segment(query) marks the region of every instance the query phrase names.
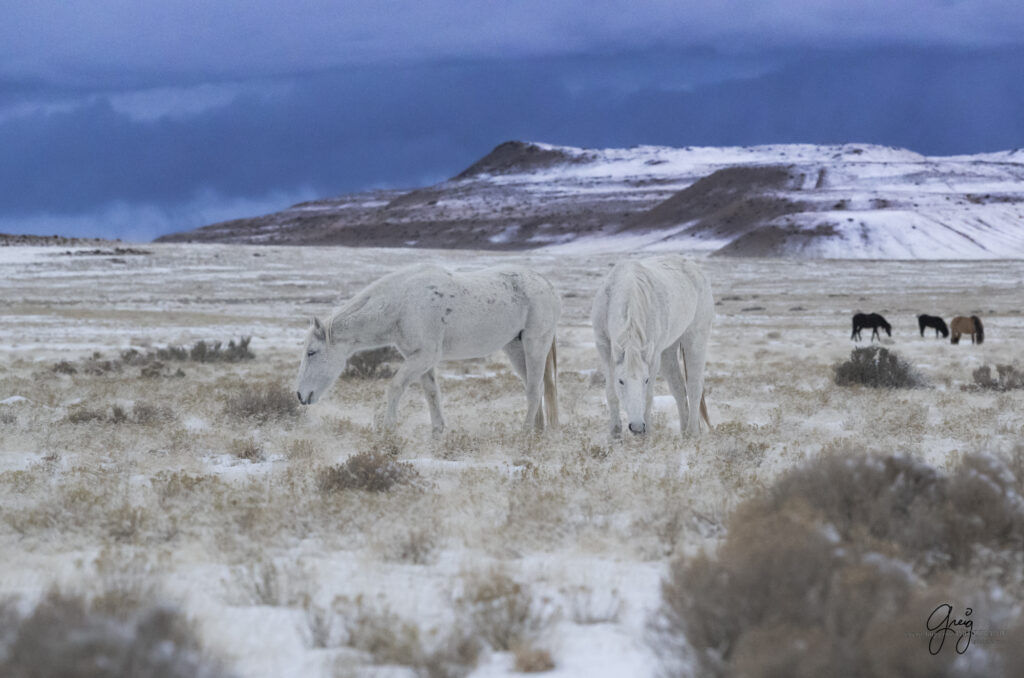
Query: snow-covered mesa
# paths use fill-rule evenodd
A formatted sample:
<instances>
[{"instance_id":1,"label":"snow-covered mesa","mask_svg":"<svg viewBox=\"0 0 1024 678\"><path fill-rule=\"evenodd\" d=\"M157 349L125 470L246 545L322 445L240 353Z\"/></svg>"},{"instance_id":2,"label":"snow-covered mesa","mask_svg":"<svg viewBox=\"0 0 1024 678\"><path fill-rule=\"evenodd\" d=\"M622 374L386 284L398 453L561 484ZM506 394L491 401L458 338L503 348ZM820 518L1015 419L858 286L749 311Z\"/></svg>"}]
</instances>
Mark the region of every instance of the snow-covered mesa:
<instances>
[{"instance_id":1,"label":"snow-covered mesa","mask_svg":"<svg viewBox=\"0 0 1024 678\"><path fill-rule=\"evenodd\" d=\"M685 148L643 146L626 149L588 149L516 141L503 143L458 175L435 185L411 190L356 194L305 203L274 214L211 225L191 232L166 236L164 240L221 242L478 249L550 249L555 252L686 251L725 256L768 256L851 259L999 259L1024 257L1024 150L949 157L928 157L903 149L863 144Z\"/></svg>"}]
</instances>

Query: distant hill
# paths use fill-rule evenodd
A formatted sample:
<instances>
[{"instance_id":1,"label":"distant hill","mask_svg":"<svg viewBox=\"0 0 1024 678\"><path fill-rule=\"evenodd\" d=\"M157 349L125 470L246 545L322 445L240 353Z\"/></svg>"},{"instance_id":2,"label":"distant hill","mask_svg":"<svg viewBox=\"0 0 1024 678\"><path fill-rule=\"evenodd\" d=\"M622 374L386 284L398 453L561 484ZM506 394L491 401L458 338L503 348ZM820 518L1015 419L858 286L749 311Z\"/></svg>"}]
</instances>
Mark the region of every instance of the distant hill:
<instances>
[{"instance_id":1,"label":"distant hill","mask_svg":"<svg viewBox=\"0 0 1024 678\"><path fill-rule=\"evenodd\" d=\"M926 157L903 149L859 144L830 146L778 145L752 147L587 149L510 140L453 178L432 186L404 191L373 191L299 204L278 213L210 225L197 230L160 237L158 241L494 249L561 249L577 251L703 251L722 256L781 256L835 258L1024 258L1024 150L953 157Z\"/></svg>"}]
</instances>

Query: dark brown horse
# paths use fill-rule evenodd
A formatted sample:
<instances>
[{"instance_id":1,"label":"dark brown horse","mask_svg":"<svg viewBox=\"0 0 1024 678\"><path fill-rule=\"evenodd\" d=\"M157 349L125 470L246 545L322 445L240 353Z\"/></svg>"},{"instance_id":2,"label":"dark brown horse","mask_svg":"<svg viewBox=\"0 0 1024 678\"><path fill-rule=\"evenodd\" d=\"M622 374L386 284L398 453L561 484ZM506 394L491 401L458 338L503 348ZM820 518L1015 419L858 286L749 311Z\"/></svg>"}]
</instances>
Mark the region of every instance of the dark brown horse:
<instances>
[{"instance_id":1,"label":"dark brown horse","mask_svg":"<svg viewBox=\"0 0 1024 678\"><path fill-rule=\"evenodd\" d=\"M973 315L969 317L960 316L953 318L950 324L951 334L951 344L958 344L962 334L971 334L972 343L982 344L984 340L984 331L982 322L978 316Z\"/></svg>"},{"instance_id":2,"label":"dark brown horse","mask_svg":"<svg viewBox=\"0 0 1024 678\"><path fill-rule=\"evenodd\" d=\"M891 338L891 325L880 314L874 313L866 314L862 313L858 313L853 316L851 339L860 340L861 338L860 331L865 328L872 328L872 332L871 339L880 338L878 330L881 326Z\"/></svg>"},{"instance_id":3,"label":"dark brown horse","mask_svg":"<svg viewBox=\"0 0 1024 678\"><path fill-rule=\"evenodd\" d=\"M923 338L925 328L933 328L936 332L936 337L940 335L944 338L949 336L949 330L945 322L941 317L922 314L917 316L919 324L920 333Z\"/></svg>"}]
</instances>

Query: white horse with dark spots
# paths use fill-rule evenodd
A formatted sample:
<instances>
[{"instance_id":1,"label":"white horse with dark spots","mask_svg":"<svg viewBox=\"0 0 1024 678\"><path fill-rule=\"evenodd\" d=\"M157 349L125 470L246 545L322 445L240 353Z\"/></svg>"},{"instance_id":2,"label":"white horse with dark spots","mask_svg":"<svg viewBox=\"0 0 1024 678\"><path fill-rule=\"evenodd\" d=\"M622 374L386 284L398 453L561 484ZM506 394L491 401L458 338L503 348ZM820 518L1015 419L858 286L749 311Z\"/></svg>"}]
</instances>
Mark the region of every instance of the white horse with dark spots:
<instances>
[{"instance_id":1,"label":"white horse with dark spots","mask_svg":"<svg viewBox=\"0 0 1024 678\"><path fill-rule=\"evenodd\" d=\"M681 432L685 435L699 435L701 416L710 429L703 390L707 346L714 312L714 304L710 286L698 265L682 256L664 256L620 262L609 272L592 303L592 323L605 377L612 436L621 436L620 403L624 406L630 432L643 435L649 427L655 379L660 372L668 384L678 408ZM680 353L685 371L680 370Z\"/></svg>"},{"instance_id":2,"label":"white horse with dark spots","mask_svg":"<svg viewBox=\"0 0 1024 678\"><path fill-rule=\"evenodd\" d=\"M555 334L561 306L560 297L545 277L524 267L502 267L466 273L454 273L426 263L396 271L367 286L325 321L314 318L297 376L296 390L299 401L307 406L317 401L339 376L354 352L393 345L405 359L387 389L387 405L382 424L387 432L395 428L400 397L412 382L419 380L425 396L435 435L444 430L440 391L435 370L440 361L483 358L502 348L510 359L513 369L525 384L527 407L524 430L543 430L546 416L548 427L558 426Z\"/></svg>"}]
</instances>

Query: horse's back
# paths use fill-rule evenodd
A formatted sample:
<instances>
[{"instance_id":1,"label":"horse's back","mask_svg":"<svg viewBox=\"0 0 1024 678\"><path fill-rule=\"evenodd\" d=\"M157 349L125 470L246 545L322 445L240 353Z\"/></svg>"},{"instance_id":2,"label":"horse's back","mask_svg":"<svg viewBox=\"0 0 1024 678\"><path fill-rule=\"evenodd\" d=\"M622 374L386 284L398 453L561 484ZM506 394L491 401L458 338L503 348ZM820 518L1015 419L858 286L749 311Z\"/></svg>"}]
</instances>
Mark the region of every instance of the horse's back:
<instances>
[{"instance_id":1,"label":"horse's back","mask_svg":"<svg viewBox=\"0 0 1024 678\"><path fill-rule=\"evenodd\" d=\"M699 316L702 324L709 323L713 312L713 302L709 283L700 266L690 258L679 255L662 255L640 259L630 259L617 263L605 278L596 295L592 309L592 319L595 329L606 335L610 332L608 325L612 315L611 307L632 303L626 291L633 286L644 289L647 296L649 311L662 314L668 335L675 339L694 323Z\"/></svg>"}]
</instances>

